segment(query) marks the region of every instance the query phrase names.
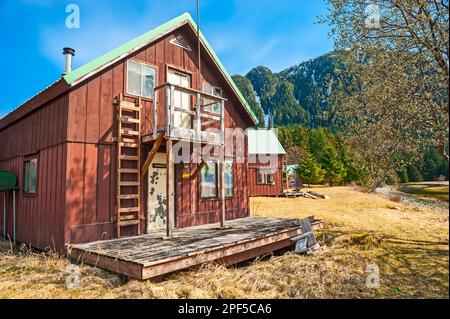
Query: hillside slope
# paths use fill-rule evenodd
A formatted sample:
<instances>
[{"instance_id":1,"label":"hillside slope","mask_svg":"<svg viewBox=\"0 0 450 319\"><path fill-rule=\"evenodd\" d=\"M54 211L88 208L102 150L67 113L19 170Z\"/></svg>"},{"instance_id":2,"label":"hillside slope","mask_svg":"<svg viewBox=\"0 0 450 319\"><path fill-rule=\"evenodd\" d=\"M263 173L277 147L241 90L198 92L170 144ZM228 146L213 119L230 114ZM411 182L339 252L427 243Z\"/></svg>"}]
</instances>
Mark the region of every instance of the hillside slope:
<instances>
[{"instance_id":1,"label":"hillside slope","mask_svg":"<svg viewBox=\"0 0 450 319\"><path fill-rule=\"evenodd\" d=\"M326 127L330 126L333 120L335 107L329 100L330 95L339 88L338 78L345 69L345 55L340 52L332 52L291 67L278 73L273 73L269 68L262 66L255 67L244 76L250 81L245 81L242 76L236 75L234 80L238 79L237 84L258 116L262 116L262 112L271 114L275 125L301 124L313 128L321 126Z\"/></svg>"}]
</instances>

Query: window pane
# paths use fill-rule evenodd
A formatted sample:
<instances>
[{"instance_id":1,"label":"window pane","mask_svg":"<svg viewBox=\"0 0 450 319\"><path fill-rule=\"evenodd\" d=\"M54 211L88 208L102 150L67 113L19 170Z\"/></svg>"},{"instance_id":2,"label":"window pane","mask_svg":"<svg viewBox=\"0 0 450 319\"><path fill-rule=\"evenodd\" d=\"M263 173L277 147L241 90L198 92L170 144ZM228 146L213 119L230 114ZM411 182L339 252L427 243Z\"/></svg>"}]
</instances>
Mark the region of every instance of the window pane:
<instances>
[{"instance_id":1,"label":"window pane","mask_svg":"<svg viewBox=\"0 0 450 319\"><path fill-rule=\"evenodd\" d=\"M127 92L132 94L141 95L141 64L130 60L128 60L127 75Z\"/></svg>"},{"instance_id":2,"label":"window pane","mask_svg":"<svg viewBox=\"0 0 450 319\"><path fill-rule=\"evenodd\" d=\"M23 189L25 193L28 193L29 185L29 168L30 164L29 161L25 161L24 164L24 174L23 185Z\"/></svg>"},{"instance_id":3,"label":"window pane","mask_svg":"<svg viewBox=\"0 0 450 319\"><path fill-rule=\"evenodd\" d=\"M212 94L212 86L208 83L204 83L203 86L203 92L205 93Z\"/></svg>"},{"instance_id":4,"label":"window pane","mask_svg":"<svg viewBox=\"0 0 450 319\"><path fill-rule=\"evenodd\" d=\"M233 196L233 162L231 161L226 161L225 164L225 196L229 197Z\"/></svg>"},{"instance_id":5,"label":"window pane","mask_svg":"<svg viewBox=\"0 0 450 319\"><path fill-rule=\"evenodd\" d=\"M155 77L155 73L156 73L155 69L145 65L143 65L143 77L142 90L142 94L143 96L152 98L154 97Z\"/></svg>"},{"instance_id":6,"label":"window pane","mask_svg":"<svg viewBox=\"0 0 450 319\"><path fill-rule=\"evenodd\" d=\"M216 163L214 162L207 162L207 164L202 168L201 175L201 197L213 197L217 196L217 184Z\"/></svg>"},{"instance_id":7,"label":"window pane","mask_svg":"<svg viewBox=\"0 0 450 319\"><path fill-rule=\"evenodd\" d=\"M204 83L203 86L203 92L216 96L222 96L222 93L220 88L214 87L212 86L208 83ZM214 113L219 114L220 112L220 103L216 103L212 104L214 101L213 100L205 99L205 104L211 104L205 107L204 109L205 111Z\"/></svg>"},{"instance_id":8,"label":"window pane","mask_svg":"<svg viewBox=\"0 0 450 319\"><path fill-rule=\"evenodd\" d=\"M35 193L36 191L36 184L37 166L37 159L35 158L30 161L30 169L29 192L31 193Z\"/></svg>"},{"instance_id":9,"label":"window pane","mask_svg":"<svg viewBox=\"0 0 450 319\"><path fill-rule=\"evenodd\" d=\"M257 172L257 183L260 184L264 184L265 182L265 178L264 180L265 175L259 170Z\"/></svg>"},{"instance_id":10,"label":"window pane","mask_svg":"<svg viewBox=\"0 0 450 319\"><path fill-rule=\"evenodd\" d=\"M36 187L37 165L37 160L36 158L34 159L25 161L24 164L24 174L23 187L23 191L26 193L36 193Z\"/></svg>"},{"instance_id":11,"label":"window pane","mask_svg":"<svg viewBox=\"0 0 450 319\"><path fill-rule=\"evenodd\" d=\"M273 184L274 182L274 174L272 173L267 173L266 177L267 183L268 184Z\"/></svg>"}]
</instances>

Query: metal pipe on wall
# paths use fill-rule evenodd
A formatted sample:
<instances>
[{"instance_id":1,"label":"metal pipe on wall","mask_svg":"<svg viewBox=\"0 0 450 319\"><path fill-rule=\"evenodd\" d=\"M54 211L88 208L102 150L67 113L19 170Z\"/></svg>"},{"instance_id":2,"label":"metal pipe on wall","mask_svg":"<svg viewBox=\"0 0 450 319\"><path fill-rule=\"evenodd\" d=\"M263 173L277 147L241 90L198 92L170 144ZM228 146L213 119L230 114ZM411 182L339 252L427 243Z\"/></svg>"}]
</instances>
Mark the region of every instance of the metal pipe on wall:
<instances>
[{"instance_id":1,"label":"metal pipe on wall","mask_svg":"<svg viewBox=\"0 0 450 319\"><path fill-rule=\"evenodd\" d=\"M4 191L3 194L3 225L3 238L6 239L6 191Z\"/></svg>"},{"instance_id":2,"label":"metal pipe on wall","mask_svg":"<svg viewBox=\"0 0 450 319\"><path fill-rule=\"evenodd\" d=\"M16 244L16 200L15 202L16 194L16 190L13 190L13 242L15 246Z\"/></svg>"}]
</instances>

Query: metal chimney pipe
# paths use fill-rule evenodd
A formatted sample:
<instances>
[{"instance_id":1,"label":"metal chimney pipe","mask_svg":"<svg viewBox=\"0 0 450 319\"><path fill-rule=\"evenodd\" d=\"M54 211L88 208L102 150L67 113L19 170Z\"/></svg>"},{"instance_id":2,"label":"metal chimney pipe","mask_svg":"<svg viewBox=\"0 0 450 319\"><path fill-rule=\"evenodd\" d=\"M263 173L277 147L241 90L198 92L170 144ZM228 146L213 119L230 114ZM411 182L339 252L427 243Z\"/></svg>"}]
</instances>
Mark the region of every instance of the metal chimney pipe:
<instances>
[{"instance_id":1,"label":"metal chimney pipe","mask_svg":"<svg viewBox=\"0 0 450 319\"><path fill-rule=\"evenodd\" d=\"M67 47L66 47L64 48L63 49L63 55L65 55L65 66L63 75L67 74L67 73L71 72L72 68L72 58L75 54L75 50L71 48Z\"/></svg>"}]
</instances>

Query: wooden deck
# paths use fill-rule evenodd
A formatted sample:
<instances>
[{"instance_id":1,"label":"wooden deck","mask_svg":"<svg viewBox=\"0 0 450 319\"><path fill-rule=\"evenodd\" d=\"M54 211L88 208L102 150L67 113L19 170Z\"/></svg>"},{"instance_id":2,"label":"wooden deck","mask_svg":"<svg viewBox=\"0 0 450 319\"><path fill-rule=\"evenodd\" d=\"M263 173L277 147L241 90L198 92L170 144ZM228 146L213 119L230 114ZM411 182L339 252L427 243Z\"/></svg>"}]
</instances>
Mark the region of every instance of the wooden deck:
<instances>
[{"instance_id":1,"label":"wooden deck","mask_svg":"<svg viewBox=\"0 0 450 319\"><path fill-rule=\"evenodd\" d=\"M217 224L212 224L187 228L175 229L172 238L167 238L164 231L157 231L139 236L72 245L68 249L70 254L76 261L93 265L137 279L145 279L159 277L172 272L201 264L206 262L215 261L227 264L233 264L275 251L292 245L292 238L302 233L298 219L248 217L225 222L225 228L221 229ZM312 225L315 230L323 225L320 221L314 221Z\"/></svg>"}]
</instances>

